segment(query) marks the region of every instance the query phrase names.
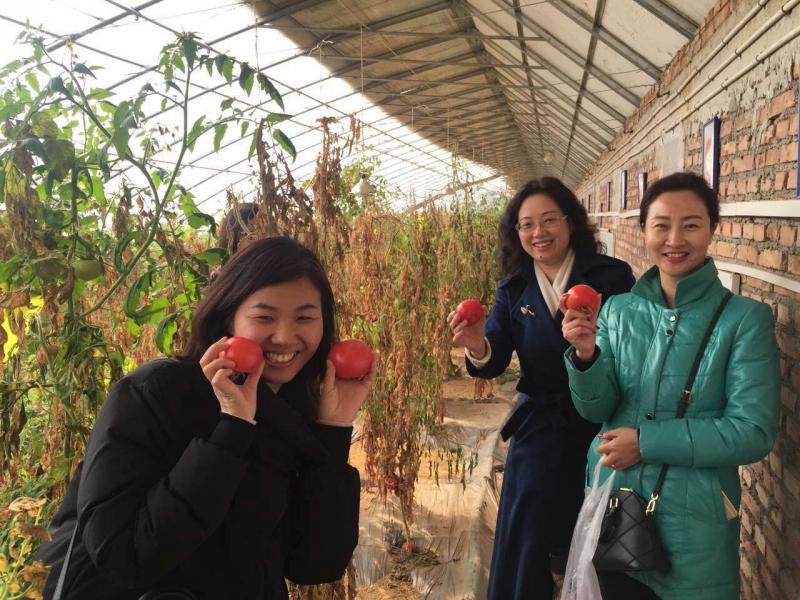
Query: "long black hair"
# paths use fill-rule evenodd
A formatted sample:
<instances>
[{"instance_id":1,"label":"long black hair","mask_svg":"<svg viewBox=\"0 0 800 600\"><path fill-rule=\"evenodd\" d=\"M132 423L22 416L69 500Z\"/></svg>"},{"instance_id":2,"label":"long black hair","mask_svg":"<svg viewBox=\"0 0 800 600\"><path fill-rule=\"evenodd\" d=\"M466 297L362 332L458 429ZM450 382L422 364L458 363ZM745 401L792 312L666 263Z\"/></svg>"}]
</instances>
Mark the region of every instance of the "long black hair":
<instances>
[{"instance_id":1,"label":"long black hair","mask_svg":"<svg viewBox=\"0 0 800 600\"><path fill-rule=\"evenodd\" d=\"M311 382L319 382L324 374L326 366L326 360L335 337L335 313L333 293L325 271L316 256L303 245L287 237L272 237L254 241L235 254L221 269L218 276L212 281L194 313L191 332L186 348L178 358L187 362L198 362L210 345L224 336L232 334L230 330L235 312L246 298L263 287L307 278L320 292L323 323L323 335L317 351L298 374L297 378Z\"/></svg>"},{"instance_id":2,"label":"long black hair","mask_svg":"<svg viewBox=\"0 0 800 600\"><path fill-rule=\"evenodd\" d=\"M597 227L589 223L587 211L580 203L574 193L558 179L553 177L543 177L528 182L513 196L500 220L497 255L503 274L507 276L518 273L530 264L531 258L522 247L516 227L519 211L524 201L532 195L543 194L551 198L558 206L562 213L568 217L567 221L571 228L570 245L576 254L598 254L604 251L604 245L596 239Z\"/></svg>"}]
</instances>

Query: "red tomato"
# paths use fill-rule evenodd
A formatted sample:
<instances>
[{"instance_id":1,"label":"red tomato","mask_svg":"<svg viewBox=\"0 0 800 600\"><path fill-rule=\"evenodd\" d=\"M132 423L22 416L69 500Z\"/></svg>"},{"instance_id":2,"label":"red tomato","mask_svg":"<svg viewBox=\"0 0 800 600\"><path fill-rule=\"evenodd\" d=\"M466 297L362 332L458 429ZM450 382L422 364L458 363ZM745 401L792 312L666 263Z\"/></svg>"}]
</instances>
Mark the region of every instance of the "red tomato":
<instances>
[{"instance_id":1,"label":"red tomato","mask_svg":"<svg viewBox=\"0 0 800 600\"><path fill-rule=\"evenodd\" d=\"M478 322L485 316L485 312L481 303L473 299L469 299L461 302L456 308L456 312L461 319L467 322L468 326L473 325Z\"/></svg>"},{"instance_id":2,"label":"red tomato","mask_svg":"<svg viewBox=\"0 0 800 600\"><path fill-rule=\"evenodd\" d=\"M587 285L580 284L574 286L563 295L565 307L569 309L581 310L596 315L600 309L601 301L600 295L591 287Z\"/></svg>"},{"instance_id":3,"label":"red tomato","mask_svg":"<svg viewBox=\"0 0 800 600\"><path fill-rule=\"evenodd\" d=\"M220 352L219 357L231 360L235 363L234 370L243 373L249 373L255 370L261 363L263 359L263 355L261 347L254 341L247 338L237 337L230 338L230 345L227 349Z\"/></svg>"},{"instance_id":4,"label":"red tomato","mask_svg":"<svg viewBox=\"0 0 800 600\"><path fill-rule=\"evenodd\" d=\"M369 346L358 340L342 340L333 345L327 358L332 361L334 365L337 377L344 379L358 379L366 375L369 371L372 365L373 359L373 353Z\"/></svg>"}]
</instances>

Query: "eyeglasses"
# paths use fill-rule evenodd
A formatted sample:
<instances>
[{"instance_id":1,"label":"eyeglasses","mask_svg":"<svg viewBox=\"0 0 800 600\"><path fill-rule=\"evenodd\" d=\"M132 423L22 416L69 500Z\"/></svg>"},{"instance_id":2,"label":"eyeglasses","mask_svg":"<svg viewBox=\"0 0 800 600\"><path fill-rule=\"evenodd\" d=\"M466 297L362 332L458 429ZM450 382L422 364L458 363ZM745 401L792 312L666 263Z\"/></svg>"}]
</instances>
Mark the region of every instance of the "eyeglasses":
<instances>
[{"instance_id":1,"label":"eyeglasses","mask_svg":"<svg viewBox=\"0 0 800 600\"><path fill-rule=\"evenodd\" d=\"M525 233L533 231L537 226L546 230L552 230L558 228L564 220L568 218L567 214L566 215L556 216L549 217L537 222L531 220L516 224L515 227L518 232Z\"/></svg>"}]
</instances>

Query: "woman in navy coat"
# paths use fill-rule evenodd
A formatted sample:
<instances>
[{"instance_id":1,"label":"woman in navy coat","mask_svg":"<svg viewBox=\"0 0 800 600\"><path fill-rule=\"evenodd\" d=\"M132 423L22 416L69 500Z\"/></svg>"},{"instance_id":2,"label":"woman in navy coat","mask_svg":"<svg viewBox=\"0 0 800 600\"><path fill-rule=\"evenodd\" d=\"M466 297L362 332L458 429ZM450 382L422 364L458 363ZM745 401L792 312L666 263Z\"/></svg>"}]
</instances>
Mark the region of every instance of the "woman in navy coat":
<instances>
[{"instance_id":1,"label":"woman in navy coat","mask_svg":"<svg viewBox=\"0 0 800 600\"><path fill-rule=\"evenodd\" d=\"M589 224L587 214L571 190L556 178L546 177L528 182L511 200L500 222L498 254L505 277L499 284L490 317L470 326L453 311L448 318L455 346L465 347L466 365L470 375L487 379L499 376L506 369L515 350L519 358L521 372L517 390L521 393L517 406L500 433L505 441L511 438L500 501L488 592L488 600L551 600L553 592L550 559L566 558L575 521L583 499L587 449L599 427L579 417L571 401L563 355L568 346L561 333L562 314L558 309L560 295L575 284L589 284L605 298L629 291L635 281L629 264L600 253L602 246L595 238L596 228Z\"/></svg>"}]
</instances>

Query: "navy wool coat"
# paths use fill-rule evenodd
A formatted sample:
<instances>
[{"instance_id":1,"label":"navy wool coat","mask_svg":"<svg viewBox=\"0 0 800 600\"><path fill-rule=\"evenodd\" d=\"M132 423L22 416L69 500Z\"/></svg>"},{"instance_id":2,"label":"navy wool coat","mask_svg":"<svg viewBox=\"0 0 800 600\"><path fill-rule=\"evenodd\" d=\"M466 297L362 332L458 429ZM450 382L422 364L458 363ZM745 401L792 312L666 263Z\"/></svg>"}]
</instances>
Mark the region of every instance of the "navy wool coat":
<instances>
[{"instance_id":1,"label":"navy wool coat","mask_svg":"<svg viewBox=\"0 0 800 600\"><path fill-rule=\"evenodd\" d=\"M587 449L599 426L578 416L572 403L563 356L568 346L561 333L563 314L559 311L552 317L540 290L531 261L523 271L501 281L498 286L494 305L486 325L486 335L491 347L491 358L487 365L479 369L466 360L466 366L472 377L495 378L505 371L515 350L519 358L521 371L517 390L522 393L515 410L502 429L503 439L513 438L509 449L500 501L488 595L490 600L543 599L553 597L549 557L567 553L576 517L582 503ZM580 283L590 285L606 299L613 295L628 292L635 281L629 264L609 256L577 254L567 288Z\"/></svg>"}]
</instances>

